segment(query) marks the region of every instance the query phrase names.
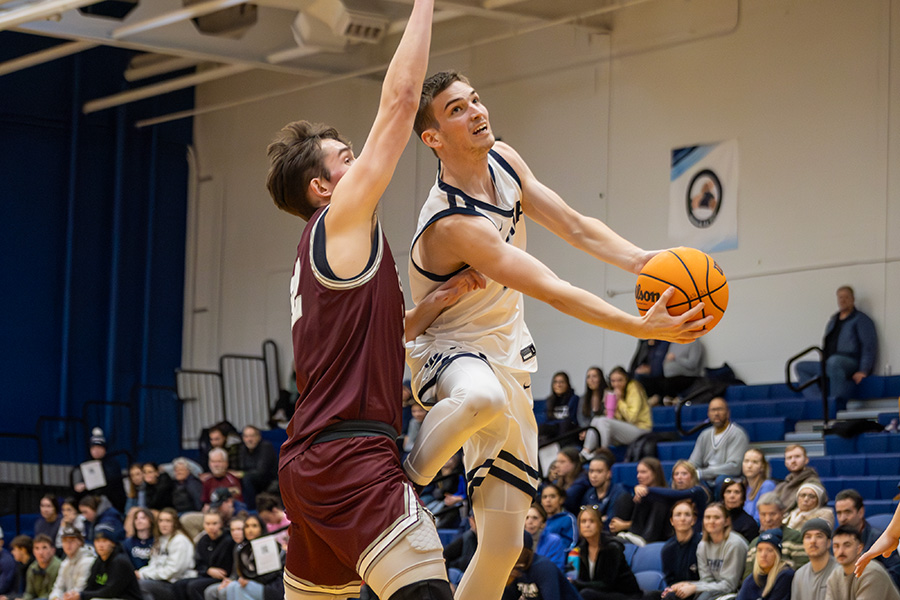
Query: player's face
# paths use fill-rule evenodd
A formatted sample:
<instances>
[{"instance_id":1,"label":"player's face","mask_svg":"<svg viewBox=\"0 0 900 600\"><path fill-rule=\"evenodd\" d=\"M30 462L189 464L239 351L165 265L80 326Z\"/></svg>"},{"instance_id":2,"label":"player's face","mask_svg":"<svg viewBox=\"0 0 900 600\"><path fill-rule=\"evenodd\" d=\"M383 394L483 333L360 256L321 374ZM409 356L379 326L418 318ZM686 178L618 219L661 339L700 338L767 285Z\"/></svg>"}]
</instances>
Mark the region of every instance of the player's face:
<instances>
[{"instance_id":1,"label":"player's face","mask_svg":"<svg viewBox=\"0 0 900 600\"><path fill-rule=\"evenodd\" d=\"M762 544L758 544L757 549L757 562L762 571L766 573L773 567L777 559L777 553L774 547L766 542Z\"/></svg>"},{"instance_id":2,"label":"player's face","mask_svg":"<svg viewBox=\"0 0 900 600\"><path fill-rule=\"evenodd\" d=\"M321 142L321 148L324 154L323 164L330 175L329 181L322 180L321 184L332 191L341 179L355 162L355 157L351 148L342 142L332 139L326 139Z\"/></svg>"},{"instance_id":3,"label":"player's face","mask_svg":"<svg viewBox=\"0 0 900 600\"><path fill-rule=\"evenodd\" d=\"M745 454L742 465L742 474L749 480L755 478L762 472L762 461L758 452L754 450L748 450Z\"/></svg>"},{"instance_id":4,"label":"player's face","mask_svg":"<svg viewBox=\"0 0 900 600\"><path fill-rule=\"evenodd\" d=\"M481 102L477 93L471 86L457 80L433 99L432 106L437 124L436 133L438 143L448 152L479 149L485 152L493 146L495 139L490 127L488 110Z\"/></svg>"},{"instance_id":5,"label":"player's face","mask_svg":"<svg viewBox=\"0 0 900 600\"><path fill-rule=\"evenodd\" d=\"M676 533L684 533L693 528L696 521L696 518L690 506L683 503L677 505L674 509L670 521Z\"/></svg>"},{"instance_id":6,"label":"player's face","mask_svg":"<svg viewBox=\"0 0 900 600\"><path fill-rule=\"evenodd\" d=\"M848 566L854 564L862 549L862 545L851 535L838 535L834 537L832 544L833 553L838 563L843 566Z\"/></svg>"},{"instance_id":7,"label":"player's face","mask_svg":"<svg viewBox=\"0 0 900 600\"><path fill-rule=\"evenodd\" d=\"M835 502L835 511L839 525L848 525L859 528L863 517L864 508L857 510L852 499L843 499Z\"/></svg>"},{"instance_id":8,"label":"player's face","mask_svg":"<svg viewBox=\"0 0 900 600\"><path fill-rule=\"evenodd\" d=\"M525 529L529 534L534 535L541 529L544 524L544 522L538 510L534 508L530 508L526 514L525 523Z\"/></svg>"},{"instance_id":9,"label":"player's face","mask_svg":"<svg viewBox=\"0 0 900 600\"><path fill-rule=\"evenodd\" d=\"M784 454L785 465L790 472L800 472L808 463L808 458L805 452L799 448L794 448Z\"/></svg>"},{"instance_id":10,"label":"player's face","mask_svg":"<svg viewBox=\"0 0 900 600\"><path fill-rule=\"evenodd\" d=\"M593 488L600 487L604 485L609 481L611 473L606 463L600 460L593 460L590 464L588 474L589 481Z\"/></svg>"},{"instance_id":11,"label":"player's face","mask_svg":"<svg viewBox=\"0 0 900 600\"><path fill-rule=\"evenodd\" d=\"M685 490L691 487L692 480L691 473L683 466L679 466L673 470L672 477L675 489L681 490Z\"/></svg>"},{"instance_id":12,"label":"player's face","mask_svg":"<svg viewBox=\"0 0 900 600\"><path fill-rule=\"evenodd\" d=\"M822 531L814 530L810 530L805 533L803 537L803 546L806 553L811 559L823 557L828 551L830 541Z\"/></svg>"}]
</instances>

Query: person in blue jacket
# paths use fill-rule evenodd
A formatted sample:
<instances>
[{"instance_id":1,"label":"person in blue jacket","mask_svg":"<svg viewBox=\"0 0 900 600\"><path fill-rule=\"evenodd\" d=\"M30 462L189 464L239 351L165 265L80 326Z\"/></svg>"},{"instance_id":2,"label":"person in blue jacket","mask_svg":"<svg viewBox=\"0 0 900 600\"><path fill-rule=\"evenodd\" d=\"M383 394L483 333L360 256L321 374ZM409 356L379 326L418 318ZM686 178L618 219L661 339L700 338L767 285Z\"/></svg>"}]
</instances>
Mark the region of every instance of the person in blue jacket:
<instances>
[{"instance_id":1,"label":"person in blue jacket","mask_svg":"<svg viewBox=\"0 0 900 600\"><path fill-rule=\"evenodd\" d=\"M875 327L871 317L855 308L855 295L852 287L845 285L837 289L838 312L831 317L826 327L823 342L823 349L825 360L825 368L829 386L828 396L844 400L851 398L856 386L866 377L872 374L876 361L878 341ZM817 361L804 361L796 364L795 369L800 384L821 375L821 364ZM807 397L816 398L820 393L818 386L810 386L802 391Z\"/></svg>"},{"instance_id":2,"label":"person in blue jacket","mask_svg":"<svg viewBox=\"0 0 900 600\"><path fill-rule=\"evenodd\" d=\"M524 536L524 542L523 549L510 575L502 596L500 600L581 600L581 597L559 568L544 557L534 553L532 549L532 537L527 531Z\"/></svg>"},{"instance_id":3,"label":"person in blue jacket","mask_svg":"<svg viewBox=\"0 0 900 600\"><path fill-rule=\"evenodd\" d=\"M566 492L556 484L549 483L544 485L541 494L541 504L547 515L547 520L545 532L550 532L560 536L569 548L573 545L576 539L576 517L562 507L566 498Z\"/></svg>"},{"instance_id":4,"label":"person in blue jacket","mask_svg":"<svg viewBox=\"0 0 900 600\"><path fill-rule=\"evenodd\" d=\"M545 531L547 516L546 512L540 504L534 503L526 514L525 525L525 531L532 537L534 553L548 559L561 570L565 570L566 555L569 547L559 535Z\"/></svg>"},{"instance_id":5,"label":"person in blue jacket","mask_svg":"<svg viewBox=\"0 0 900 600\"><path fill-rule=\"evenodd\" d=\"M85 520L85 541L92 545L94 536L93 531L101 524L110 525L117 543L123 542L125 536L123 518L121 514L105 496L88 495L80 499L78 508Z\"/></svg>"},{"instance_id":6,"label":"person in blue jacket","mask_svg":"<svg viewBox=\"0 0 900 600\"><path fill-rule=\"evenodd\" d=\"M612 483L612 467L615 463L615 457L608 449L600 448L590 462L588 472L575 481L568 489L564 507L570 513L577 514L583 506L595 506L603 518L604 530L609 532L609 522L615 515L615 507L619 498L626 495L627 491L621 483Z\"/></svg>"}]
</instances>

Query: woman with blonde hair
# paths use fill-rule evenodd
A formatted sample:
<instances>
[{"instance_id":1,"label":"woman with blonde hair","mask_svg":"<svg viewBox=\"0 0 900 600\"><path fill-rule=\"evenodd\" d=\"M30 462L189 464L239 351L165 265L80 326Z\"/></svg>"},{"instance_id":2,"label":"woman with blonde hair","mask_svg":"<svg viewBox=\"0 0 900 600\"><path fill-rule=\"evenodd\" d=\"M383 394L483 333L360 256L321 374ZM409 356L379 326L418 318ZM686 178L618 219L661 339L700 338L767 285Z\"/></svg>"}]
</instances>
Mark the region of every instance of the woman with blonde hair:
<instances>
[{"instance_id":1,"label":"woman with blonde hair","mask_svg":"<svg viewBox=\"0 0 900 600\"><path fill-rule=\"evenodd\" d=\"M692 500L698 513L702 514L711 498L707 487L700 482L697 471L693 464L683 459L676 462L672 470L672 479L670 488L660 487L648 487L641 485L634 486L635 502L655 502L663 504L669 512L676 501L686 499ZM696 531L701 531L700 524L697 524ZM669 534L668 527L666 533Z\"/></svg>"},{"instance_id":2,"label":"woman with blonde hair","mask_svg":"<svg viewBox=\"0 0 900 600\"><path fill-rule=\"evenodd\" d=\"M744 455L742 465L742 474L746 482L746 498L744 504L744 509L754 520L759 521L759 514L757 506L757 501L762 495L775 489L775 483L771 478L770 466L763 452L756 448L749 448Z\"/></svg>"},{"instance_id":3,"label":"woman with blonde hair","mask_svg":"<svg viewBox=\"0 0 900 600\"><path fill-rule=\"evenodd\" d=\"M157 529L159 536L154 543L150 556L149 564L135 571L141 591L145 598L152 598L156 600L168 600L174 597L174 582L184 578L196 577L194 554L194 545L184 531L176 511L172 508L163 508L157 518Z\"/></svg>"},{"instance_id":4,"label":"woman with blonde hair","mask_svg":"<svg viewBox=\"0 0 900 600\"><path fill-rule=\"evenodd\" d=\"M752 572L744 581L736 600L790 600L794 572L781 556L782 540L782 531L778 529L769 529L760 534Z\"/></svg>"}]
</instances>

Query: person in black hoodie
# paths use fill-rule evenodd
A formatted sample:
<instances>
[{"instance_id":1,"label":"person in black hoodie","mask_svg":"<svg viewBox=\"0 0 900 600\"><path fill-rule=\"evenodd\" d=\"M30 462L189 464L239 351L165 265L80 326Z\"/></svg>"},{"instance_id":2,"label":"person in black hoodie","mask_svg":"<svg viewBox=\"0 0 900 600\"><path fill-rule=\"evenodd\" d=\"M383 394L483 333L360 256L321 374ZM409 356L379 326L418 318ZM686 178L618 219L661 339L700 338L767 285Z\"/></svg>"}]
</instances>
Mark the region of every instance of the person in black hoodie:
<instances>
[{"instance_id":1,"label":"person in black hoodie","mask_svg":"<svg viewBox=\"0 0 900 600\"><path fill-rule=\"evenodd\" d=\"M91 600L103 598L113 598L125 600L143 600L133 567L129 558L122 550L117 540L117 533L112 526L102 523L96 526L94 530L94 545L97 555L90 572L85 589L81 592L73 591L64 593L63 600Z\"/></svg>"},{"instance_id":2,"label":"person in black hoodie","mask_svg":"<svg viewBox=\"0 0 900 600\"><path fill-rule=\"evenodd\" d=\"M175 594L178 600L203 600L203 593L206 588L223 580L233 571L233 555L235 543L229 532L225 531L221 515L214 511L205 514L203 521L204 534L199 538L195 546L195 567L199 577L182 579L175 582L174 586Z\"/></svg>"},{"instance_id":3,"label":"person in black hoodie","mask_svg":"<svg viewBox=\"0 0 900 600\"><path fill-rule=\"evenodd\" d=\"M576 547L578 551L578 565L569 565L575 569L573 584L579 592L584 600L628 600L641 598L642 594L635 577L625 557L623 543L603 531L602 517L594 507L586 507L579 513L578 520L580 538Z\"/></svg>"},{"instance_id":4,"label":"person in black hoodie","mask_svg":"<svg viewBox=\"0 0 900 600\"><path fill-rule=\"evenodd\" d=\"M732 530L741 535L747 540L748 544L758 536L760 532L759 523L743 509L746 498L746 487L742 479L727 478L722 482L721 489L722 502L729 511L732 524Z\"/></svg>"},{"instance_id":5,"label":"person in black hoodie","mask_svg":"<svg viewBox=\"0 0 900 600\"><path fill-rule=\"evenodd\" d=\"M105 485L88 491L85 484L80 466L76 466L73 471L73 489L79 499L87 493L99 496L106 496L114 507L120 512L124 512L127 499L122 474L122 468L116 459L107 455L106 438L101 428L96 427L92 430L89 442L90 460L97 460L101 463L106 483Z\"/></svg>"}]
</instances>

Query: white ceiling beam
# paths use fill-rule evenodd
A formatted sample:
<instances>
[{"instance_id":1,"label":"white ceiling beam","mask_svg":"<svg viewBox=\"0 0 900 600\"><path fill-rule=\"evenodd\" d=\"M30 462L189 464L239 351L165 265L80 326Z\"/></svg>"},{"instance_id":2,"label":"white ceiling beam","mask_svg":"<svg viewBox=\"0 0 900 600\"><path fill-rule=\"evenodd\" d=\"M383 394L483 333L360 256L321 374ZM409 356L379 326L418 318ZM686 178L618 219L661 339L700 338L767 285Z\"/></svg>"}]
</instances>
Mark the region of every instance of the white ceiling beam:
<instances>
[{"instance_id":1,"label":"white ceiling beam","mask_svg":"<svg viewBox=\"0 0 900 600\"><path fill-rule=\"evenodd\" d=\"M198 59L187 57L169 57L142 65L130 65L123 73L125 79L130 82L137 81L155 76L185 69L205 62Z\"/></svg>"},{"instance_id":2,"label":"white ceiling beam","mask_svg":"<svg viewBox=\"0 0 900 600\"><path fill-rule=\"evenodd\" d=\"M529 16L513 13L487 9L476 6L466 5L444 0L435 0L435 9L447 10L461 13L468 16L473 16L498 20L511 21L520 23L525 22L530 22L532 23L543 20L536 17ZM413 6L415 0L386 0L389 2Z\"/></svg>"},{"instance_id":3,"label":"white ceiling beam","mask_svg":"<svg viewBox=\"0 0 900 600\"><path fill-rule=\"evenodd\" d=\"M222 66L155 84L115 94L86 102L83 107L83 113L87 114L137 101L177 90L195 86L203 83L227 77L252 70L255 66L242 64Z\"/></svg>"},{"instance_id":4,"label":"white ceiling beam","mask_svg":"<svg viewBox=\"0 0 900 600\"><path fill-rule=\"evenodd\" d=\"M30 4L4 12L0 12L0 30L6 30L29 22L42 20L67 11L97 3L101 0L47 0Z\"/></svg>"},{"instance_id":5,"label":"white ceiling beam","mask_svg":"<svg viewBox=\"0 0 900 600\"><path fill-rule=\"evenodd\" d=\"M84 51L100 45L95 43L79 41L79 42L62 43L47 49L26 55L0 63L0 76L4 75Z\"/></svg>"},{"instance_id":6,"label":"white ceiling beam","mask_svg":"<svg viewBox=\"0 0 900 600\"><path fill-rule=\"evenodd\" d=\"M114 30L110 36L114 39L121 39L125 37L212 13L227 8L246 3L249 0L208 0L208 1L190 5L183 8L120 27Z\"/></svg>"},{"instance_id":7,"label":"white ceiling beam","mask_svg":"<svg viewBox=\"0 0 900 600\"><path fill-rule=\"evenodd\" d=\"M482 3L483 8L493 10L498 8L502 8L510 5L517 4L524 2L526 0L483 0Z\"/></svg>"}]
</instances>

